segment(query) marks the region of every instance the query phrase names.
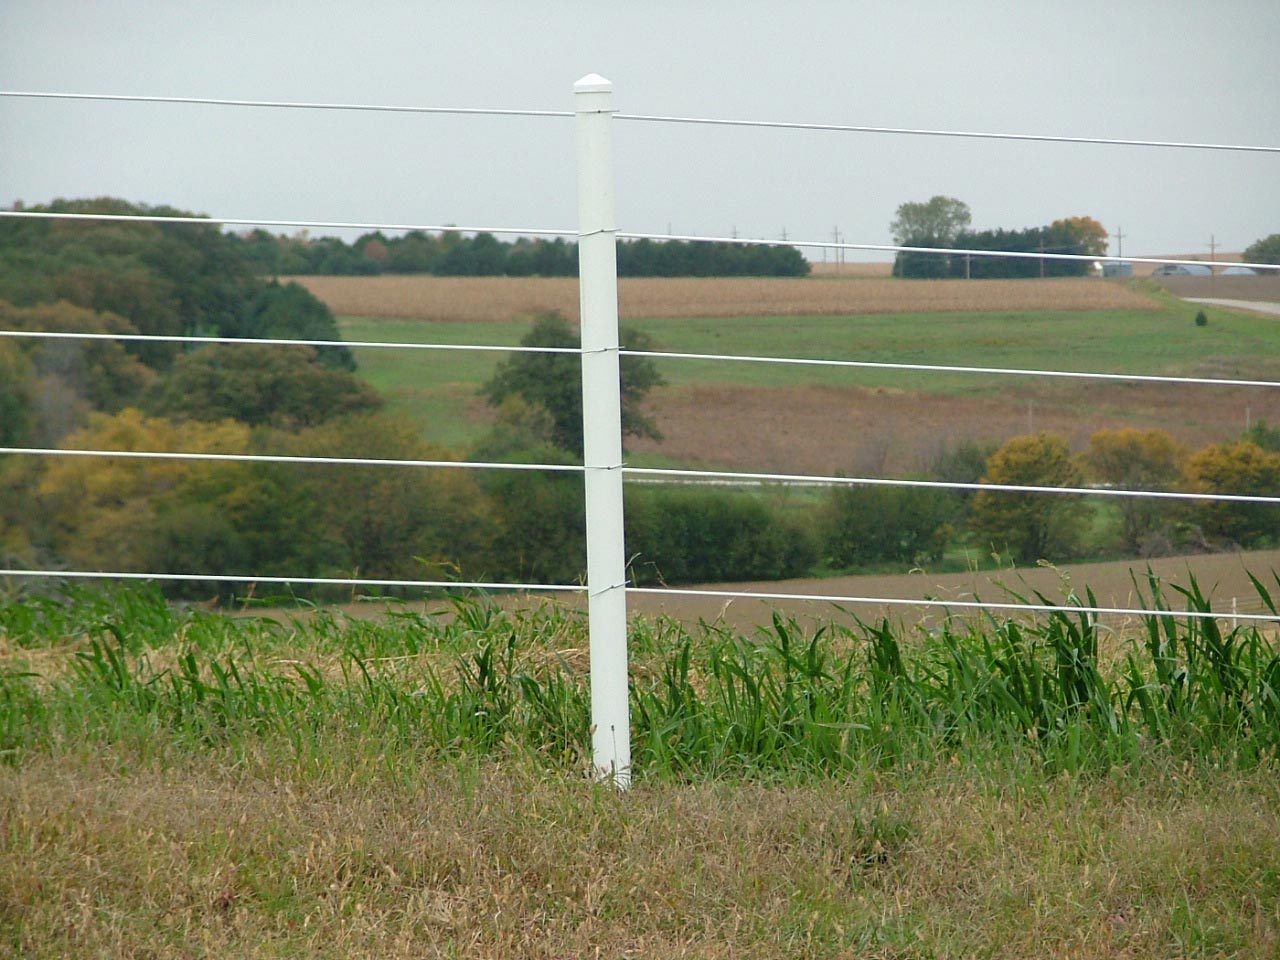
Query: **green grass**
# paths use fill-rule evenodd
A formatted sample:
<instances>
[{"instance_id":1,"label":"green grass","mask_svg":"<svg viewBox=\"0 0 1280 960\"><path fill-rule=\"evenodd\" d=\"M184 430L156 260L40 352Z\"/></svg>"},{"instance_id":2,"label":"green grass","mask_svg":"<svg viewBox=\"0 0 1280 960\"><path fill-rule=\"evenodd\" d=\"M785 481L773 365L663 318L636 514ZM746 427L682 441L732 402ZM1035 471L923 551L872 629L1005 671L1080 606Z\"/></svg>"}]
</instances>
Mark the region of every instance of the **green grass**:
<instances>
[{"instance_id":1,"label":"green grass","mask_svg":"<svg viewBox=\"0 0 1280 960\"><path fill-rule=\"evenodd\" d=\"M633 325L651 335L662 349L676 352L841 359L995 367L1238 377L1280 375L1280 325L1226 310L1210 309L1210 325L1196 328L1193 307L1165 297L1160 311L1124 311L731 318L639 320ZM357 350L362 375L387 397L391 408L421 424L428 438L454 447L475 440L483 429L483 421L467 413L467 405L503 355L461 352ZM811 385L884 387L930 393L978 395L1002 390L1009 382L1003 378L907 371L873 371L726 362L659 360L659 368L672 387L729 383L762 388L807 384ZM342 317L339 326L347 339L516 345L529 323L434 323L389 319Z\"/></svg>"},{"instance_id":2,"label":"green grass","mask_svg":"<svg viewBox=\"0 0 1280 960\"><path fill-rule=\"evenodd\" d=\"M448 601L366 622L318 609L275 620L176 610L150 588L75 589L60 597L29 596L0 606L0 944L17 956L344 957L683 956L1270 956L1280 944L1280 789L1275 766L1280 734L1280 647L1264 632L1184 618L1155 619L1119 650L1087 614L951 625L934 634L910 634L885 623L804 632L783 618L752 636L643 619L631 623L635 787L624 796L583 777L589 740L582 616L553 606L506 610L482 598ZM1205 610L1197 587L1142 582L1152 602Z\"/></svg>"}]
</instances>

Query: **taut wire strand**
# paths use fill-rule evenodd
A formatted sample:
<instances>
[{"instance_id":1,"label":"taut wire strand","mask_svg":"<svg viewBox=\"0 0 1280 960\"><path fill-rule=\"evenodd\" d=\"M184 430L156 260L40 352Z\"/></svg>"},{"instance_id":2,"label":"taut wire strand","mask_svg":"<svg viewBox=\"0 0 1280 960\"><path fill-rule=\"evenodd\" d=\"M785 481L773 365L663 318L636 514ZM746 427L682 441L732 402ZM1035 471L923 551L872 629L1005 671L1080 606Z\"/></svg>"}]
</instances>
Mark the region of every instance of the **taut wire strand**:
<instances>
[{"instance_id":1,"label":"taut wire strand","mask_svg":"<svg viewBox=\"0 0 1280 960\"><path fill-rule=\"evenodd\" d=\"M582 585L438 580L413 580L235 575L102 571L84 571L0 569L0 577L31 577L87 579L195 581L355 586L442 588L498 590L585 592Z\"/></svg>"},{"instance_id":2,"label":"taut wire strand","mask_svg":"<svg viewBox=\"0 0 1280 960\"><path fill-rule=\"evenodd\" d=\"M264 463L324 464L352 466L454 468L582 473L584 469L581 465L435 460L335 457L309 457L305 456L203 453L164 451L141 451L44 448L0 447L0 455L125 458L132 459Z\"/></svg>"},{"instance_id":3,"label":"taut wire strand","mask_svg":"<svg viewBox=\"0 0 1280 960\"><path fill-rule=\"evenodd\" d=\"M1280 153L1280 146L1149 140L1122 138L1109 138L1000 132L989 132L915 128L905 128L809 122L794 122L744 119L727 119L625 114L615 114L617 120L639 122L740 127L934 137L1064 143L1178 149L1270 153Z\"/></svg>"},{"instance_id":4,"label":"taut wire strand","mask_svg":"<svg viewBox=\"0 0 1280 960\"><path fill-rule=\"evenodd\" d=\"M1155 383L1280 388L1280 381L1253 380L1091 372L928 364L812 358L793 358L766 356L685 353L661 351L623 350L619 352L623 356L712 361L731 361L869 369L1048 377Z\"/></svg>"},{"instance_id":5,"label":"taut wire strand","mask_svg":"<svg viewBox=\"0 0 1280 960\"><path fill-rule=\"evenodd\" d=\"M0 210L0 217L23 219L46 219L107 221L239 226L284 227L319 229L377 230L434 233L483 233L530 236L577 237L577 230L552 228L391 223L336 221L313 221L260 218L190 217L140 214L134 215L64 212Z\"/></svg>"},{"instance_id":6,"label":"taut wire strand","mask_svg":"<svg viewBox=\"0 0 1280 960\"><path fill-rule=\"evenodd\" d=\"M634 594L764 600L809 601L839 604L848 603L917 606L948 609L1005 610L1037 612L1132 616L1151 616L1172 618L1227 619L1232 617L1269 622L1280 622L1280 616L1272 614L1239 612L1235 613L1161 610L1135 608L1024 603L925 599L885 598L854 596L697 589L629 587L627 593Z\"/></svg>"},{"instance_id":7,"label":"taut wire strand","mask_svg":"<svg viewBox=\"0 0 1280 960\"><path fill-rule=\"evenodd\" d=\"M874 486L887 486L976 491L1122 497L1140 497L1178 500L1280 504L1280 496L1271 496L1193 492L1132 490L1101 487L1069 487L857 477L825 477L801 474L782 474L631 467L623 467L626 475L671 478L733 479L738 480L809 484L819 481L827 485Z\"/></svg>"},{"instance_id":8,"label":"taut wire strand","mask_svg":"<svg viewBox=\"0 0 1280 960\"><path fill-rule=\"evenodd\" d=\"M421 114L497 116L506 117L541 117L570 118L573 112L522 109L446 107L319 102L275 101L216 98L31 91L0 91L0 97L170 104L204 105L304 110L375 112Z\"/></svg>"}]
</instances>

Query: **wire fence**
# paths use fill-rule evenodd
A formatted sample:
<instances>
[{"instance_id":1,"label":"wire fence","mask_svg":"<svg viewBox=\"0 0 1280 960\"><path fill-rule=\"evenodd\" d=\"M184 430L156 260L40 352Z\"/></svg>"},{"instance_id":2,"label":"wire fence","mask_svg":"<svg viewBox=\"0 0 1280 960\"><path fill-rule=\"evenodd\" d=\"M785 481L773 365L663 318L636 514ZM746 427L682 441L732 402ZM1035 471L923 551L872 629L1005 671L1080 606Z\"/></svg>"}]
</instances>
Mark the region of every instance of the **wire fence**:
<instances>
[{"instance_id":1,"label":"wire fence","mask_svg":"<svg viewBox=\"0 0 1280 960\"><path fill-rule=\"evenodd\" d=\"M343 340L146 335L142 334L0 330L0 337L174 343L189 345L226 344L587 355L597 353L678 361L722 361L881 370L1202 386L1277 388L1280 381L935 364L658 351ZM630 481L681 481L714 483L876 486L1189 501L1280 504L1280 496L1090 487L1067 487L726 471L636 468L620 462L609 467ZM882 127L833 123L646 115L611 112L612 122L742 127L769 130L1041 142L1158 149L1280 153L1279 145L1143 140L1049 134ZM585 239L591 232L578 228L401 223L239 217L200 217L2 210L0 217L17 218L306 229L441 233L447 232ZM589 467L571 464L335 457L0 446L0 454L46 457L90 457L446 469L501 470L583 474ZM584 584L261 576L171 572L83 571L0 568L0 576L39 578L198 581L368 587L588 592ZM36 91L0 91L0 97L212 107L571 119L573 111L279 101ZM610 239L669 241L775 246L823 250L1155 264L1203 264L1194 259L1094 256L1035 251L999 251L802 239L772 240L623 231L609 226ZM938 606L963 609L1039 612L1067 609L1050 605L927 601L914 599L626 586L635 594ZM1095 614L1188 616L1163 610L1073 605L1068 609ZM1273 265L1247 261L1216 261L1215 267L1269 268ZM1263 621L1280 619L1259 608L1239 615Z\"/></svg>"}]
</instances>

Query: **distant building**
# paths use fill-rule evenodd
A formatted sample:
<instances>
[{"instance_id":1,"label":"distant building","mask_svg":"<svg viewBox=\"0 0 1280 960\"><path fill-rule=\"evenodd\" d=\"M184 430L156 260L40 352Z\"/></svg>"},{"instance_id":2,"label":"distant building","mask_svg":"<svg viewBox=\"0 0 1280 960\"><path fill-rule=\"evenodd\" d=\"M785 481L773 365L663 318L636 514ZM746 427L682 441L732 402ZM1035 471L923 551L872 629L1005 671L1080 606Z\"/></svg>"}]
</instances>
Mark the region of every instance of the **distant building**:
<instances>
[{"instance_id":1,"label":"distant building","mask_svg":"<svg viewBox=\"0 0 1280 960\"><path fill-rule=\"evenodd\" d=\"M1239 266L1230 266L1223 269L1222 275L1227 276L1255 276L1259 275L1257 270L1249 267Z\"/></svg>"},{"instance_id":2,"label":"distant building","mask_svg":"<svg viewBox=\"0 0 1280 960\"><path fill-rule=\"evenodd\" d=\"M1158 267L1153 271L1152 276L1212 276L1212 271L1209 266L1200 264L1166 264Z\"/></svg>"},{"instance_id":3,"label":"distant building","mask_svg":"<svg viewBox=\"0 0 1280 960\"><path fill-rule=\"evenodd\" d=\"M1133 277L1133 267L1131 263L1125 262L1107 262L1103 264L1102 273L1104 277L1129 278Z\"/></svg>"}]
</instances>

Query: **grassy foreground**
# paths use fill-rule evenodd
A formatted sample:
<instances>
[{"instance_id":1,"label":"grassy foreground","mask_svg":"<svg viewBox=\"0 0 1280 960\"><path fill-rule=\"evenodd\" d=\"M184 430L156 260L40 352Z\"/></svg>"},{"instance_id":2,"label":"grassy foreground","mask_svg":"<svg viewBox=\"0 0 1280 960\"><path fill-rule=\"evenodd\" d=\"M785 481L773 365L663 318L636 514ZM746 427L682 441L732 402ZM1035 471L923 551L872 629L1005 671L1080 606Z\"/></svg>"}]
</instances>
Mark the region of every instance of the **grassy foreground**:
<instances>
[{"instance_id":1,"label":"grassy foreground","mask_svg":"<svg viewBox=\"0 0 1280 960\"><path fill-rule=\"evenodd\" d=\"M15 600L0 608L0 942L18 956L276 957L855 956L1272 956L1280 946L1280 796L1274 758L1280 735L1280 644L1267 632L1184 618L1153 620L1131 644L1105 637L1086 614L1028 623L998 620L914 636L882 623L803 635L785 619L751 637L639 619L632 624L635 789L622 797L582 776L588 729L583 622L553 606L511 613L482 600L441 603L440 615L394 614L378 623L314 612L281 622L175 610L146 590ZM1204 608L1197 588L1143 584L1191 609Z\"/></svg>"}]
</instances>

